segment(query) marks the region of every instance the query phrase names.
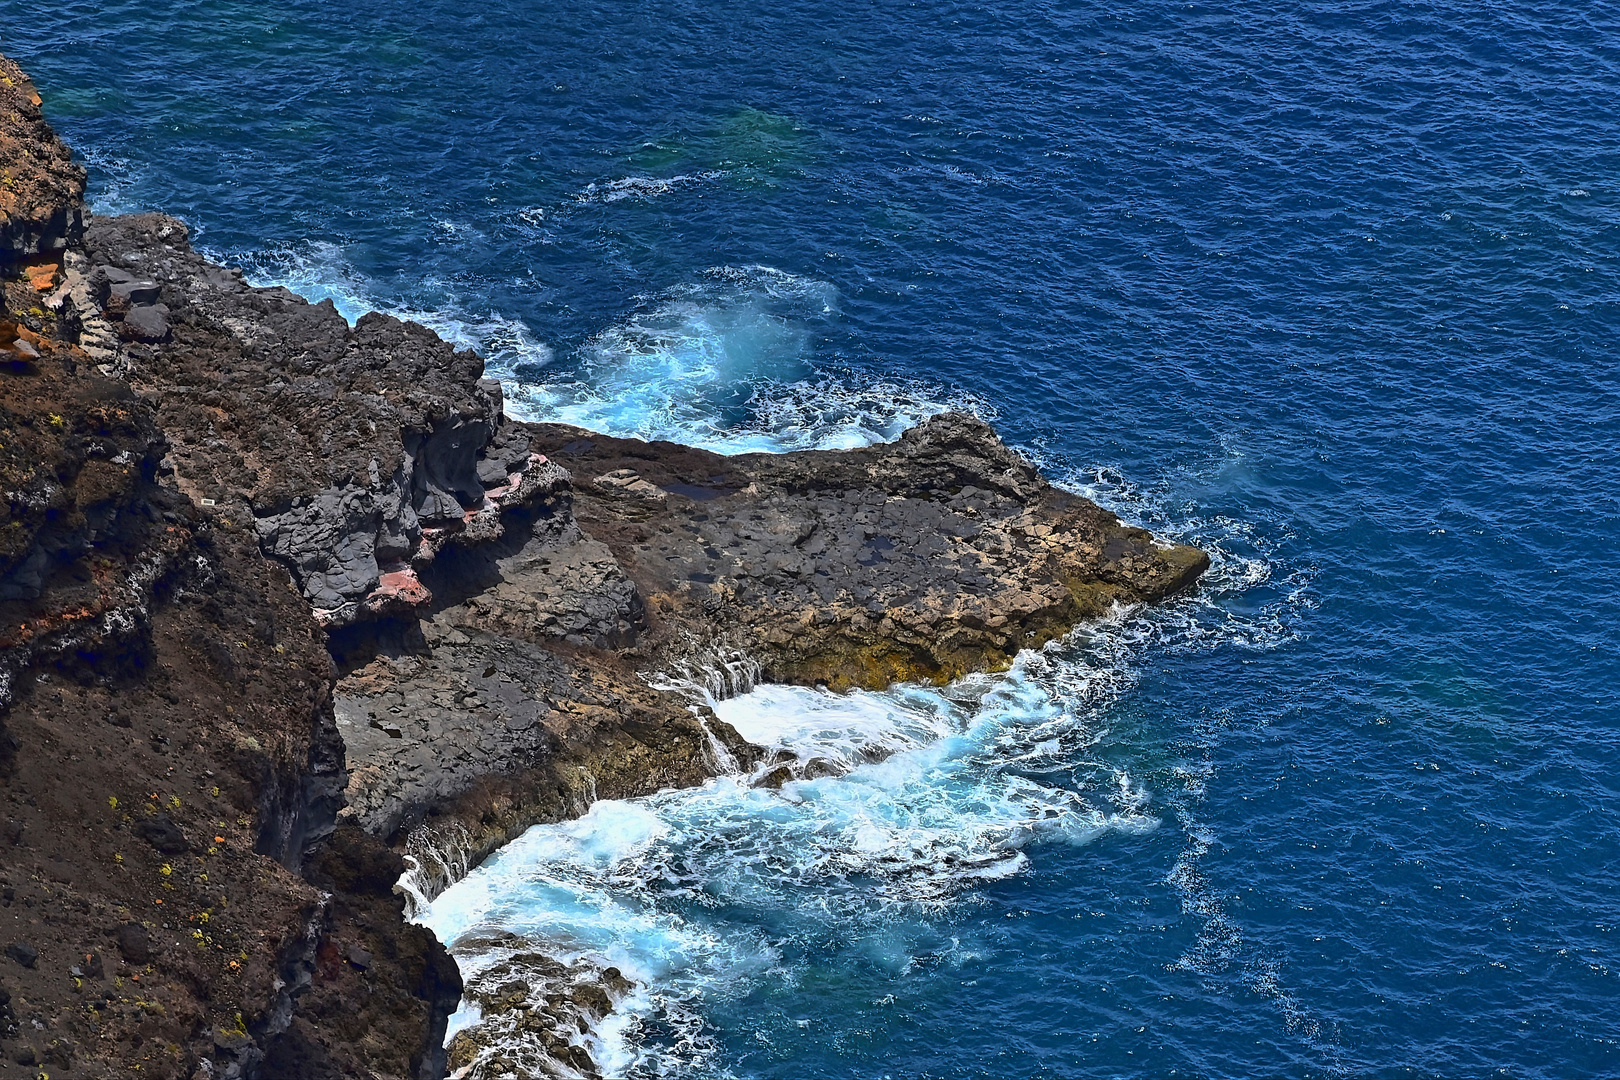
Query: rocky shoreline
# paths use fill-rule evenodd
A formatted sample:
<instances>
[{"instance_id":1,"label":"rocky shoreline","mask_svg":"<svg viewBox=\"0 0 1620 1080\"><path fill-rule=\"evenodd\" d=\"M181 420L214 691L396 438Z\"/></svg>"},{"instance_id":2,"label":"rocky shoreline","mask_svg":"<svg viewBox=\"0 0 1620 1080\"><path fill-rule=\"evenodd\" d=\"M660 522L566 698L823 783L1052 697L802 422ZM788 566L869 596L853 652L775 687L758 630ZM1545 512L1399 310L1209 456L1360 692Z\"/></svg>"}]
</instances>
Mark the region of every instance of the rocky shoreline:
<instances>
[{"instance_id":1,"label":"rocky shoreline","mask_svg":"<svg viewBox=\"0 0 1620 1080\"><path fill-rule=\"evenodd\" d=\"M406 911L533 824L581 814L595 799L640 796L739 769L776 788L815 765L769 759L673 683L710 674L723 694L755 678L844 689L992 671L1114 605L1157 601L1191 587L1209 563L1197 549L1170 545L1051 485L976 418L947 414L866 450L730 457L509 419L480 359L412 323L372 313L351 327L330 305L250 284L192 250L184 223L157 213L97 219L83 209L84 174L49 128L24 73L0 58L0 470L7 498L0 534L0 948L0 1070L39 1068L52 1076L301 1077L496 1075L508 1067L561 1075L595 1070L579 1032L626 990L617 972L572 971L519 942L530 985L503 968L466 988L491 1020L443 1051L446 1022L464 992L454 960ZM528 1031L546 1063L503 1063L497 1032Z\"/></svg>"}]
</instances>

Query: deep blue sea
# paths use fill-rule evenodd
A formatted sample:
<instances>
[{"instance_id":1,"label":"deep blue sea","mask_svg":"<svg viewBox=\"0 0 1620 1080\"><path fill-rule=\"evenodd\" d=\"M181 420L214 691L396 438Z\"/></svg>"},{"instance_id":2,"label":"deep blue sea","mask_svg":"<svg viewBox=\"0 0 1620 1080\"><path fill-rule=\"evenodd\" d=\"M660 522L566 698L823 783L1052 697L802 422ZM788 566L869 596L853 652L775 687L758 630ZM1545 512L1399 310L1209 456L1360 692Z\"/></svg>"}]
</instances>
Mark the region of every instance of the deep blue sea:
<instances>
[{"instance_id":1,"label":"deep blue sea","mask_svg":"<svg viewBox=\"0 0 1620 1080\"><path fill-rule=\"evenodd\" d=\"M1063 483L1216 559L1202 592L1157 610L1123 612L993 679L843 698L770 686L718 706L752 737L828 757L882 743L889 760L772 793L724 778L701 790L598 806L582 821L533 831L435 903L426 920L447 937L497 925L636 978L637 994L591 1045L615 1074L773 1076L1594 1076L1620 1073L1620 281L1620 26L1604 6L1321 0L1282 4L669 0L642 3L244 0L0 1L0 46L36 77L50 118L89 165L95 209L176 213L206 252L357 314L372 306L413 316L485 352L520 414L737 450L862 444L945 407L975 408Z\"/></svg>"}]
</instances>

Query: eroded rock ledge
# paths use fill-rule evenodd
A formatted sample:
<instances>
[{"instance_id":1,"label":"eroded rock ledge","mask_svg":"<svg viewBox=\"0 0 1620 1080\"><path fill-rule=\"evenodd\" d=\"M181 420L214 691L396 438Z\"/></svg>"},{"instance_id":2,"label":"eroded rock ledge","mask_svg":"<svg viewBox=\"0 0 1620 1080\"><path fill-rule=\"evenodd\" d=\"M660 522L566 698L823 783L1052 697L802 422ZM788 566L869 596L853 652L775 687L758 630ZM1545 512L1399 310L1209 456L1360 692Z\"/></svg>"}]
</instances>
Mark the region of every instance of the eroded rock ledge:
<instances>
[{"instance_id":1,"label":"eroded rock ledge","mask_svg":"<svg viewBox=\"0 0 1620 1080\"><path fill-rule=\"evenodd\" d=\"M509 420L480 359L412 323L373 313L351 327L330 305L250 284L194 252L182 222L157 214L95 220L82 211L83 174L45 125L22 73L0 60L0 166L20 182L13 202L0 202L0 476L6 493L0 547L0 938L28 946L0 964L0 1062L46 1062L59 1075L398 1077L442 1074L445 1020L462 990L453 961L404 911L532 824L581 813L593 799L642 795L756 763L759 753L670 680L724 670L839 690L993 670L1117 603L1155 602L1191 586L1208 564L1201 551L1165 544L1046 482L977 419L947 414L867 450L731 457ZM615 990L558 968L563 992L540 1041L559 1069L592 1069L567 1018L607 1008ZM494 1065L472 1040L458 1045L475 1070ZM470 991L494 1010L506 990L481 984ZM412 898L393 888L409 864ZM786 762L761 782L792 779Z\"/></svg>"}]
</instances>

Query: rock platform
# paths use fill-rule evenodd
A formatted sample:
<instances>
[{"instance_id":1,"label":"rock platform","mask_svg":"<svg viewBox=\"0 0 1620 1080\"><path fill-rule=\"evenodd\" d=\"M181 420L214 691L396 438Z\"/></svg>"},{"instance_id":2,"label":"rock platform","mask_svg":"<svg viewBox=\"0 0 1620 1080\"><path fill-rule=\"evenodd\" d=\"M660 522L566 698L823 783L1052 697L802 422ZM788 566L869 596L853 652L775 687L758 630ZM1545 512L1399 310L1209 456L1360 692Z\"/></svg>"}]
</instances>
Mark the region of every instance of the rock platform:
<instances>
[{"instance_id":1,"label":"rock platform","mask_svg":"<svg viewBox=\"0 0 1620 1080\"><path fill-rule=\"evenodd\" d=\"M756 678L843 690L993 671L1115 605L1157 602L1193 586L1209 562L1052 485L977 418L949 413L868 449L732 457L511 419L481 359L412 322L372 313L351 326L330 305L250 283L193 250L184 223L158 213L97 219L83 210L83 173L48 128L23 73L0 60L0 264L0 819L0 1071L48 1066L52 1076L259 1077L430 1077L446 1070L443 1036L463 983L444 946L407 919L408 910L533 824L581 814L597 798L640 796L757 764L761 755L680 683L725 670L714 691L737 691ZM556 992L517 1023L563 1073L594 1069L570 1025L603 1013L625 986L541 959ZM452 1063L478 1076L498 1067L497 1026L459 1040ZM529 1008L492 974L468 990L491 1011Z\"/></svg>"}]
</instances>

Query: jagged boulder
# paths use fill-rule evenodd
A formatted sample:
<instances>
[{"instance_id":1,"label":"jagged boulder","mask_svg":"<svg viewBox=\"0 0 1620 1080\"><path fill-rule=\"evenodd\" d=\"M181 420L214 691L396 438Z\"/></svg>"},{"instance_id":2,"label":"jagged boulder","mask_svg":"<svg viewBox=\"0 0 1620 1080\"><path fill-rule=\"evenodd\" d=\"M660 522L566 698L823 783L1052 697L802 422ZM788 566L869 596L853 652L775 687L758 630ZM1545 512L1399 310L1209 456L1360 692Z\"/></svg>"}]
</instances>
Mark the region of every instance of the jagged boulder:
<instances>
[{"instance_id":1,"label":"jagged boulder","mask_svg":"<svg viewBox=\"0 0 1620 1080\"><path fill-rule=\"evenodd\" d=\"M387 584L386 576L418 572L445 545L499 533L499 511L538 490L523 479L534 466L527 444L510 436L498 381L483 378L483 361L470 351L458 351L423 326L381 314L367 314L351 327L328 301L313 305L283 288L250 288L238 273L209 264L190 247L184 224L161 214L93 220L86 236L86 268L69 268L67 287L87 326L104 320L127 345L117 352L117 368L154 403L173 444L166 463L181 490L202 501L247 503L265 551L288 565L319 618L333 626L423 603L425 589Z\"/></svg>"}]
</instances>

